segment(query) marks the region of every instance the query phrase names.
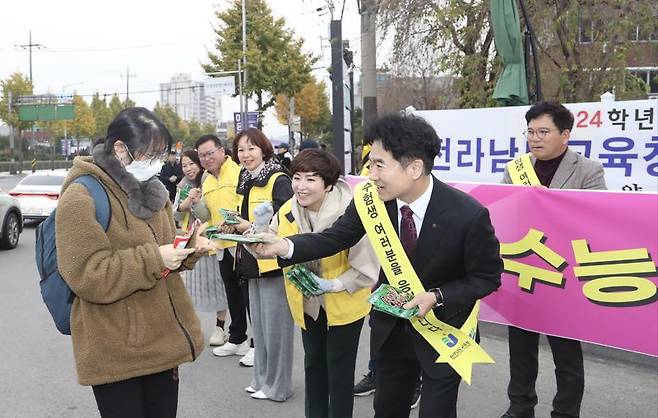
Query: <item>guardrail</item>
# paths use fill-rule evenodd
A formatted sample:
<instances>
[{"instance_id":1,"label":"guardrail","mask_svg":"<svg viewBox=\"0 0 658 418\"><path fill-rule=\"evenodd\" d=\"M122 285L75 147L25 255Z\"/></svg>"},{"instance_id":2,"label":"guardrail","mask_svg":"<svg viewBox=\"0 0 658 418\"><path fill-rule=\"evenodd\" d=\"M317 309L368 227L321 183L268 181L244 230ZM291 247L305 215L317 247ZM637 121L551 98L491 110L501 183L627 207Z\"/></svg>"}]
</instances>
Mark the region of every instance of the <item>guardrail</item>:
<instances>
[{"instance_id":1,"label":"guardrail","mask_svg":"<svg viewBox=\"0 0 658 418\"><path fill-rule=\"evenodd\" d=\"M65 160L57 160L53 161L49 160L29 160L21 162L23 163L19 167L19 162L10 162L8 161L0 162L0 173L4 172L15 173L19 172L22 167L22 172L27 173L37 170L58 169L66 169L71 168L73 161Z\"/></svg>"}]
</instances>

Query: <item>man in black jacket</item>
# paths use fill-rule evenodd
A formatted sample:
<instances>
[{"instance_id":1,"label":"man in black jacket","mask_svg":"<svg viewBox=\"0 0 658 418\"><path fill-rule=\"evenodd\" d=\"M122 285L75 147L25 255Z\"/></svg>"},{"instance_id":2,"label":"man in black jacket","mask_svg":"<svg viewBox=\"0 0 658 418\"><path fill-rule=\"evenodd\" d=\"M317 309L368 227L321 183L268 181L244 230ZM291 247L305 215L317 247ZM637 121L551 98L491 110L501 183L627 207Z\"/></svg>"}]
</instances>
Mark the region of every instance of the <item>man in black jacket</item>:
<instances>
[{"instance_id":1,"label":"man in black jacket","mask_svg":"<svg viewBox=\"0 0 658 418\"><path fill-rule=\"evenodd\" d=\"M440 149L440 140L431 126L421 118L393 114L382 117L367 129L365 137L373 140L369 178L374 184L414 269L425 291L418 293L406 307L417 305L423 318L431 309L439 320L458 328L463 325L478 299L485 297L499 287L502 264L499 254L499 244L490 221L487 209L468 195L441 182L431 174L434 160ZM419 418L455 417L460 377L448 363L436 363L438 353L408 321L377 311L372 311L371 355L377 363L376 386L374 405L376 418L392 418L407 417L418 376L422 372L422 387ZM282 240L268 235L268 243L255 245L251 248L262 257L278 256L279 264L284 266L326 257L356 244L366 232L353 200L342 217L330 228L320 233L300 234ZM380 284L389 280L380 272Z\"/></svg>"},{"instance_id":2,"label":"man in black jacket","mask_svg":"<svg viewBox=\"0 0 658 418\"><path fill-rule=\"evenodd\" d=\"M167 161L162 167L159 178L169 193L169 200L173 203L176 195L177 185L182 179L183 175L182 169L176 158L177 156L176 151L170 151L168 154Z\"/></svg>"}]
</instances>

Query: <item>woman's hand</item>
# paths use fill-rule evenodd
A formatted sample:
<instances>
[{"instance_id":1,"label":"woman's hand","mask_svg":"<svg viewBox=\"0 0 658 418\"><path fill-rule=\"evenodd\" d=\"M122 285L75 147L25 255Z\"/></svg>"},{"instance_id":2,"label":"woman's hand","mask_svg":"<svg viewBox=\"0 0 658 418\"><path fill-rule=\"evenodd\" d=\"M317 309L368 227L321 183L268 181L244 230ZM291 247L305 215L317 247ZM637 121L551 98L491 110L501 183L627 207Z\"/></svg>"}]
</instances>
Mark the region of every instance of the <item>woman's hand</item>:
<instances>
[{"instance_id":1,"label":"woman's hand","mask_svg":"<svg viewBox=\"0 0 658 418\"><path fill-rule=\"evenodd\" d=\"M244 219L238 216L236 217L240 222L241 223L234 225L236 231L240 234L244 234L244 233L252 228L252 224Z\"/></svg>"},{"instance_id":2,"label":"woman's hand","mask_svg":"<svg viewBox=\"0 0 658 418\"><path fill-rule=\"evenodd\" d=\"M217 251L220 249L213 241L202 235L209 225L206 221L198 227L195 234L194 238L194 249L197 254L204 253L211 251Z\"/></svg>"},{"instance_id":3,"label":"woman's hand","mask_svg":"<svg viewBox=\"0 0 658 418\"><path fill-rule=\"evenodd\" d=\"M167 269L172 270L172 271L178 269L187 256L192 253L195 252L195 248L187 249L180 249L174 248L173 244L169 244L165 245L162 245L158 248L162 259Z\"/></svg>"},{"instance_id":4,"label":"woman's hand","mask_svg":"<svg viewBox=\"0 0 658 418\"><path fill-rule=\"evenodd\" d=\"M184 212L190 210L192 205L200 202L201 198L201 188L194 188L189 191L188 197L181 202L179 206L178 210Z\"/></svg>"},{"instance_id":5,"label":"woman's hand","mask_svg":"<svg viewBox=\"0 0 658 418\"><path fill-rule=\"evenodd\" d=\"M185 200L189 200L191 204L197 204L201 199L202 194L201 193L201 189L199 188L192 188L189 193L188 198Z\"/></svg>"}]
</instances>

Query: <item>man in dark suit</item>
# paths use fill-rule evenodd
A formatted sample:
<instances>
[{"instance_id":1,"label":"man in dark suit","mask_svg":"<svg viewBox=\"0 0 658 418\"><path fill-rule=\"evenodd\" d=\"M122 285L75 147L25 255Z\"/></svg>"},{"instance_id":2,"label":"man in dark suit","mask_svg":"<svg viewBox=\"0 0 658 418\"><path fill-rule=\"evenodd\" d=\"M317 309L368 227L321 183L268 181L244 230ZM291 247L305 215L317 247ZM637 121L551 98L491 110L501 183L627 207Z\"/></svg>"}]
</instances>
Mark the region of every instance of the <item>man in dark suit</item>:
<instances>
[{"instance_id":1,"label":"man in dark suit","mask_svg":"<svg viewBox=\"0 0 658 418\"><path fill-rule=\"evenodd\" d=\"M177 190L177 186L183 177L182 167L177 161L177 153L174 151L170 151L167 156L167 160L163 165L159 174L159 178L167 190L169 194L170 201L174 202Z\"/></svg>"},{"instance_id":2,"label":"man in dark suit","mask_svg":"<svg viewBox=\"0 0 658 418\"><path fill-rule=\"evenodd\" d=\"M530 161L540 183L539 187L562 189L587 189L606 190L603 167L600 162L591 160L569 149L568 143L574 122L573 114L564 106L556 102L541 102L532 106L526 114L527 130L524 132L531 152ZM508 411L500 418L534 418L534 408L538 401L535 384L538 373L538 353L539 333L509 326L508 330L510 361L510 381L508 387L508 396L511 402ZM584 370L582 349L579 341L553 336L547 336L554 359L557 391L553 401L553 410L550 415L554 418L579 417L584 388ZM507 167L503 179L503 183L510 184L514 183Z\"/></svg>"},{"instance_id":3,"label":"man in dark suit","mask_svg":"<svg viewBox=\"0 0 658 418\"><path fill-rule=\"evenodd\" d=\"M369 178L374 183L415 270L426 291L416 295L407 307L418 305L422 317L432 308L437 318L455 327L461 327L477 301L499 287L502 264L499 254L499 245L486 208L466 194L442 183L431 174L434 160L440 149L440 140L431 126L421 118L393 114L385 116L372 124L366 131L366 137L373 140ZM377 363L376 388L374 403L375 417L407 417L418 376L421 371L423 384L419 414L420 418L455 417L460 376L447 363L436 363L438 354L408 321L376 311L372 311L371 355ZM269 238L268 244L255 245L252 249L263 257L279 256L279 265L289 265L328 256L356 244L366 232L352 200L342 217L330 228L320 233L302 234L283 239ZM380 283L389 282L380 271Z\"/></svg>"}]
</instances>

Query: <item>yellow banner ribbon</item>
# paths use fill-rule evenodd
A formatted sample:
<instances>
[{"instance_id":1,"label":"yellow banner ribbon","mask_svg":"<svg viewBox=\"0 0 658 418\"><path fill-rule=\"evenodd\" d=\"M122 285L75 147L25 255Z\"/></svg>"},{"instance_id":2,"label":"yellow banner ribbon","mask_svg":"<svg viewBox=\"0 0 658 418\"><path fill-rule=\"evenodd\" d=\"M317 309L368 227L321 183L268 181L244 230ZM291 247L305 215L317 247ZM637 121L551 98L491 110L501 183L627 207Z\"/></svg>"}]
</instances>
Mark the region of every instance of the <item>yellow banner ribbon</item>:
<instances>
[{"instance_id":1,"label":"yellow banner ribbon","mask_svg":"<svg viewBox=\"0 0 658 418\"><path fill-rule=\"evenodd\" d=\"M402 292L412 295L420 294L425 290L407 256L388 216L383 202L379 197L376 188L373 183L366 181L355 186L355 205L366 232L390 284ZM438 353L437 363L448 363L469 385L471 381L472 367L473 363L494 363L493 359L475 342L479 304L478 300L463 326L459 329L437 319L431 309L424 318L416 317L411 320L413 326Z\"/></svg>"},{"instance_id":2,"label":"yellow banner ribbon","mask_svg":"<svg viewBox=\"0 0 658 418\"><path fill-rule=\"evenodd\" d=\"M506 166L507 168L513 184L518 185L536 186L541 184L539 179L536 174L530 158L531 153L528 153L508 162Z\"/></svg>"}]
</instances>

